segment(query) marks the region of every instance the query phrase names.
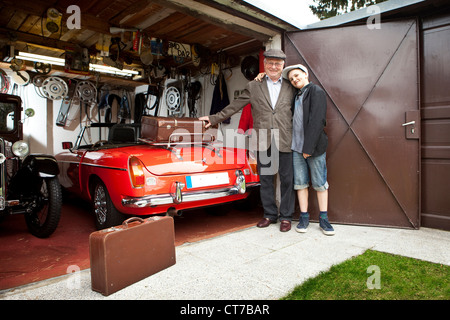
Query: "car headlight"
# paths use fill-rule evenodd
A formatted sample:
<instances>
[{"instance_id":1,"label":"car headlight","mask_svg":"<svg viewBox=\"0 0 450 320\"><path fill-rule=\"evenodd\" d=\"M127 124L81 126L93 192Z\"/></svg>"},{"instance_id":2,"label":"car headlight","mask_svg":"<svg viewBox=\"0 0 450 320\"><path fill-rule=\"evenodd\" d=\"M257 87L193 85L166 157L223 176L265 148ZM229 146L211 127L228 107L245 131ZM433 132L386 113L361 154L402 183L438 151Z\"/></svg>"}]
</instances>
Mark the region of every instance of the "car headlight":
<instances>
[{"instance_id":1,"label":"car headlight","mask_svg":"<svg viewBox=\"0 0 450 320\"><path fill-rule=\"evenodd\" d=\"M18 140L20 141L16 141L12 146L12 151L14 155L22 158L28 155L29 153L29 148L28 144L24 141L22 140Z\"/></svg>"}]
</instances>

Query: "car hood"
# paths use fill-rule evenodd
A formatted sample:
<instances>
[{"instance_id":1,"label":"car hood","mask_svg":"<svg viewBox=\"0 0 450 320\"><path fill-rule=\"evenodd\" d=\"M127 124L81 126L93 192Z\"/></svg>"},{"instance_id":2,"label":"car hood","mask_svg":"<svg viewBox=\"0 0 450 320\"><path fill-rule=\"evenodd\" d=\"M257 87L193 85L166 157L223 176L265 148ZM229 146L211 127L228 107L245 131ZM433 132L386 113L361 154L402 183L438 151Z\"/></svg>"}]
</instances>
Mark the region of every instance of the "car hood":
<instances>
[{"instance_id":1,"label":"car hood","mask_svg":"<svg viewBox=\"0 0 450 320\"><path fill-rule=\"evenodd\" d=\"M167 148L143 145L136 147L130 155L134 156L140 159L146 167L148 171L155 175L169 175L174 174L210 172L242 168L246 163L246 152L244 149L226 148L219 146L193 146L177 147Z\"/></svg>"}]
</instances>

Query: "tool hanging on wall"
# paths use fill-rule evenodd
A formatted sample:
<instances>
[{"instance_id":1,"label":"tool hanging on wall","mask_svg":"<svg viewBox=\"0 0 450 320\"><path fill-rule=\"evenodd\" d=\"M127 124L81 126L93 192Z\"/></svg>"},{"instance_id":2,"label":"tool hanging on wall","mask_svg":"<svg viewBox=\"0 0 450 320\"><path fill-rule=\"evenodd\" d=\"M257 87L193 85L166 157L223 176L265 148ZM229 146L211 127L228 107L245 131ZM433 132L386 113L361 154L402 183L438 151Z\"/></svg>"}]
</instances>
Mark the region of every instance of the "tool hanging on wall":
<instances>
[{"instance_id":1,"label":"tool hanging on wall","mask_svg":"<svg viewBox=\"0 0 450 320\"><path fill-rule=\"evenodd\" d=\"M113 119L114 116L113 111L114 101L118 102L117 103L117 108L120 106L121 99L118 95L114 94L108 92L102 97L98 107L100 109L106 108L105 112L104 121L106 123L111 123ZM116 111L115 113L117 113L117 109Z\"/></svg>"},{"instance_id":2,"label":"tool hanging on wall","mask_svg":"<svg viewBox=\"0 0 450 320\"><path fill-rule=\"evenodd\" d=\"M76 115L79 110L79 107L77 110L73 110L72 105L79 105L79 100L78 98L75 102L73 98L75 93L76 84L73 80L69 80L69 85L68 83L69 90L67 95L62 101L61 105L56 122L56 125L59 126L65 127L67 125L67 121L69 121L69 125ZM72 114L72 117L70 117L70 114Z\"/></svg>"},{"instance_id":3,"label":"tool hanging on wall","mask_svg":"<svg viewBox=\"0 0 450 320\"><path fill-rule=\"evenodd\" d=\"M189 84L188 90L188 99L189 117L196 118L198 117L198 111L195 104L198 99L200 99L201 89L202 87L200 82L199 81L195 81L195 82Z\"/></svg>"},{"instance_id":4,"label":"tool hanging on wall","mask_svg":"<svg viewBox=\"0 0 450 320\"><path fill-rule=\"evenodd\" d=\"M10 69L14 71L11 76L13 82L19 85L23 86L27 85L30 81L30 76L25 70L25 65L23 60L17 59L13 59L11 60Z\"/></svg>"},{"instance_id":5,"label":"tool hanging on wall","mask_svg":"<svg viewBox=\"0 0 450 320\"><path fill-rule=\"evenodd\" d=\"M149 115L158 116L160 99L161 94L160 85L157 86L149 85L146 93L141 92L135 95L134 114L134 123L140 123L143 115ZM153 100L152 97L154 97L154 101L149 107L149 103ZM153 115L149 112L154 110Z\"/></svg>"},{"instance_id":6,"label":"tool hanging on wall","mask_svg":"<svg viewBox=\"0 0 450 320\"><path fill-rule=\"evenodd\" d=\"M127 94L124 94L121 99L120 104L118 115L119 122L121 123L125 123L125 121L131 117L131 113L128 99L126 95Z\"/></svg>"}]
</instances>

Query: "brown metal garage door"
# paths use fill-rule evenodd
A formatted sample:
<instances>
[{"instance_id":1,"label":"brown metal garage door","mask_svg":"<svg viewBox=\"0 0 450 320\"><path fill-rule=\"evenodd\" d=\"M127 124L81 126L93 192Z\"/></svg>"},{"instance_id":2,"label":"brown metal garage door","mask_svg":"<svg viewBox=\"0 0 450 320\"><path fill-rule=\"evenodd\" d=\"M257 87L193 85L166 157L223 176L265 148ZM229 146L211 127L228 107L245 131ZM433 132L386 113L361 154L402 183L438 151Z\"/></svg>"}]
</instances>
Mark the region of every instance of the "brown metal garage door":
<instances>
[{"instance_id":1,"label":"brown metal garage door","mask_svg":"<svg viewBox=\"0 0 450 320\"><path fill-rule=\"evenodd\" d=\"M365 25L338 27L286 33L284 41L288 64L303 63L310 69L310 80L324 88L328 97L327 128L329 143L327 154L329 189L329 210L330 220L340 223L416 228L420 227L419 201L420 195L420 166L419 143L420 131L417 25L415 20L381 23L381 29L370 29ZM311 192L310 204L315 205L315 193ZM412 121L416 123L409 125L402 125ZM312 214L318 210L311 208Z\"/></svg>"},{"instance_id":2,"label":"brown metal garage door","mask_svg":"<svg viewBox=\"0 0 450 320\"><path fill-rule=\"evenodd\" d=\"M421 36L424 47L422 57L423 64L422 89L422 203L422 226L450 230L450 194L449 190L450 180L450 93L449 86L450 64L450 15L448 12L444 14L429 16L423 20Z\"/></svg>"}]
</instances>

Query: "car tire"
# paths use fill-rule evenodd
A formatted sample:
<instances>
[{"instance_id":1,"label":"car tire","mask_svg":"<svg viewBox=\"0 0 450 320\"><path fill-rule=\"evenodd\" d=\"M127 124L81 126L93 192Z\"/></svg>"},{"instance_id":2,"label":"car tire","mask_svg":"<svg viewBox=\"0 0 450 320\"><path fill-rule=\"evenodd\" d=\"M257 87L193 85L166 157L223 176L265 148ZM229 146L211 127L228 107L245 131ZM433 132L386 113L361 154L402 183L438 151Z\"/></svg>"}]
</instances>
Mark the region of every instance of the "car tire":
<instances>
[{"instance_id":1,"label":"car tire","mask_svg":"<svg viewBox=\"0 0 450 320\"><path fill-rule=\"evenodd\" d=\"M39 211L25 214L25 220L29 231L33 235L39 238L47 238L55 231L59 223L62 205L62 191L57 177L49 179L43 179L42 183L42 187L40 191L42 195L41 199L47 199Z\"/></svg>"},{"instance_id":2,"label":"car tire","mask_svg":"<svg viewBox=\"0 0 450 320\"><path fill-rule=\"evenodd\" d=\"M107 189L103 182L99 181L96 181L93 191L92 201L96 227L98 231L99 230L119 225L123 222L124 218L123 214L117 210L112 202Z\"/></svg>"}]
</instances>

